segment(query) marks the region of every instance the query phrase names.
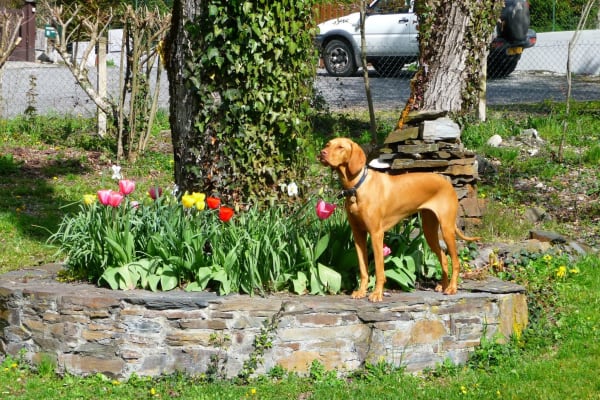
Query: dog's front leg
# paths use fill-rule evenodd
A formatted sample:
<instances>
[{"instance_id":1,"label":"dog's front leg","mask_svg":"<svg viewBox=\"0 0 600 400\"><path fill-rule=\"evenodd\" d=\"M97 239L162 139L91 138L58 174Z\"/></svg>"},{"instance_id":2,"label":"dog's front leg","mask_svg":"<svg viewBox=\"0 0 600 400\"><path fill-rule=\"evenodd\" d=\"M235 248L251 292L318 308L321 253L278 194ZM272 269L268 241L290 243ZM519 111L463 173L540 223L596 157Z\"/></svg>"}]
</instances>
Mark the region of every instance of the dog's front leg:
<instances>
[{"instance_id":1,"label":"dog's front leg","mask_svg":"<svg viewBox=\"0 0 600 400\"><path fill-rule=\"evenodd\" d=\"M351 225L353 233L359 266L360 280L359 288L352 293L351 298L358 299L366 297L369 277L368 274L368 264L367 241L367 233L360 229L356 228Z\"/></svg>"},{"instance_id":2,"label":"dog's front leg","mask_svg":"<svg viewBox=\"0 0 600 400\"><path fill-rule=\"evenodd\" d=\"M383 290L385 281L386 281L384 269L383 242L384 235L383 232L371 232L371 240L373 248L374 259L376 280L375 286L374 290L369 297L370 302L379 302L383 300Z\"/></svg>"}]
</instances>

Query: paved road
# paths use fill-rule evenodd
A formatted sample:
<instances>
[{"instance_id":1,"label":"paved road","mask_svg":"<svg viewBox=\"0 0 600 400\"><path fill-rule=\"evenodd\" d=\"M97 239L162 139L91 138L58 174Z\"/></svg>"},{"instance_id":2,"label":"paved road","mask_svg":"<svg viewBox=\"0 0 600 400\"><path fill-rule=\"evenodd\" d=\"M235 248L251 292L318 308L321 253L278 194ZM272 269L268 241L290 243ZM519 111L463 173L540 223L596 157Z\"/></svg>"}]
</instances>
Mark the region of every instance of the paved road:
<instances>
[{"instance_id":1,"label":"paved road","mask_svg":"<svg viewBox=\"0 0 600 400\"><path fill-rule=\"evenodd\" d=\"M567 86L566 77L558 74L516 71L507 78L487 81L488 90L487 99L489 105L497 105L540 102L546 100L562 101L566 99ZM328 76L325 70L319 70L316 83L316 89L323 97L331 109L337 110L341 109L367 107L366 98L364 92L364 82L361 74L346 78L336 78ZM370 85L374 103L376 110L401 109L405 104L410 92L409 84L411 76L409 74L396 78L381 78L373 70L370 74ZM576 100L600 100L600 77L583 76L575 78L572 85L572 98Z\"/></svg>"}]
</instances>

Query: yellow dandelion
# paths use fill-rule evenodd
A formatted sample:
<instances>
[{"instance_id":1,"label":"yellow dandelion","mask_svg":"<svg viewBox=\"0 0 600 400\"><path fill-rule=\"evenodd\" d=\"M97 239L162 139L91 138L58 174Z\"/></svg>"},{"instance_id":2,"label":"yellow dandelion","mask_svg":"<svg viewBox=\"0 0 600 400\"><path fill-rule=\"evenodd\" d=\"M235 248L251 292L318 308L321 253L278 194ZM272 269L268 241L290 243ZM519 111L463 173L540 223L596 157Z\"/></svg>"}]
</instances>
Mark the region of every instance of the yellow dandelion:
<instances>
[{"instance_id":1,"label":"yellow dandelion","mask_svg":"<svg viewBox=\"0 0 600 400\"><path fill-rule=\"evenodd\" d=\"M567 273L567 269L566 266L562 265L561 265L556 272L557 279L558 278L562 278L566 277Z\"/></svg>"},{"instance_id":2,"label":"yellow dandelion","mask_svg":"<svg viewBox=\"0 0 600 400\"><path fill-rule=\"evenodd\" d=\"M54 176L52 179L56 181L57 179L58 181L58 177Z\"/></svg>"},{"instance_id":3,"label":"yellow dandelion","mask_svg":"<svg viewBox=\"0 0 600 400\"><path fill-rule=\"evenodd\" d=\"M150 390L150 394L151 396L155 396L156 395L156 391L155 388L151 388Z\"/></svg>"},{"instance_id":4,"label":"yellow dandelion","mask_svg":"<svg viewBox=\"0 0 600 400\"><path fill-rule=\"evenodd\" d=\"M467 389L464 385L462 386L461 386L460 390L463 395L467 394Z\"/></svg>"},{"instance_id":5,"label":"yellow dandelion","mask_svg":"<svg viewBox=\"0 0 600 400\"><path fill-rule=\"evenodd\" d=\"M116 380L113 380L112 383L112 385L117 386L121 384L121 382Z\"/></svg>"},{"instance_id":6,"label":"yellow dandelion","mask_svg":"<svg viewBox=\"0 0 600 400\"><path fill-rule=\"evenodd\" d=\"M256 388L251 388L250 390L250 394L254 396L254 394L255 396L257 392Z\"/></svg>"},{"instance_id":7,"label":"yellow dandelion","mask_svg":"<svg viewBox=\"0 0 600 400\"><path fill-rule=\"evenodd\" d=\"M553 261L552 260L552 256L548 254L547 254L543 256L543 260L547 262Z\"/></svg>"},{"instance_id":8,"label":"yellow dandelion","mask_svg":"<svg viewBox=\"0 0 600 400\"><path fill-rule=\"evenodd\" d=\"M568 271L573 274L577 274L581 271L577 268L573 268Z\"/></svg>"},{"instance_id":9,"label":"yellow dandelion","mask_svg":"<svg viewBox=\"0 0 600 400\"><path fill-rule=\"evenodd\" d=\"M12 363L11 366L11 368L16 369L18 366L18 364L16 363Z\"/></svg>"}]
</instances>

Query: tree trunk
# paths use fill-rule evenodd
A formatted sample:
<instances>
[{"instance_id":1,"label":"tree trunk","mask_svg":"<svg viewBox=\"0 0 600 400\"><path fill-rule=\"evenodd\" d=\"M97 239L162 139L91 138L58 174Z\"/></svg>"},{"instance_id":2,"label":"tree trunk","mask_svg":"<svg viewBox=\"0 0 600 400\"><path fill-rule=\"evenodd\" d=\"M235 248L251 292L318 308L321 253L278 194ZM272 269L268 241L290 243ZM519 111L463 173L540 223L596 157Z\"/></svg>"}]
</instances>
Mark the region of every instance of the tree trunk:
<instances>
[{"instance_id":1,"label":"tree trunk","mask_svg":"<svg viewBox=\"0 0 600 400\"><path fill-rule=\"evenodd\" d=\"M194 130L196 117L201 106L201 99L197 92L191 90L187 87L184 72L186 65L194 56L190 43L189 34L185 28L186 24L194 24L195 20L201 16L203 0L174 0L173 7L171 28L165 44L166 69L169 81L170 107L170 120L171 132L174 155L174 181L181 191L194 190L192 182L198 182L198 176L201 172L186 166L194 166L198 164L197 157L192 149L202 145L203 137Z\"/></svg>"},{"instance_id":2,"label":"tree trunk","mask_svg":"<svg viewBox=\"0 0 600 400\"><path fill-rule=\"evenodd\" d=\"M469 113L475 110L479 103L479 94L482 87L481 82L485 77L485 62L492 33L503 2L492 0L460 0L449 2L441 2L434 0L424 0L416 11L419 16L419 39L420 53L419 68L411 84L411 94L398 125L401 126L408 112L413 110L442 111L459 114Z\"/></svg>"}]
</instances>

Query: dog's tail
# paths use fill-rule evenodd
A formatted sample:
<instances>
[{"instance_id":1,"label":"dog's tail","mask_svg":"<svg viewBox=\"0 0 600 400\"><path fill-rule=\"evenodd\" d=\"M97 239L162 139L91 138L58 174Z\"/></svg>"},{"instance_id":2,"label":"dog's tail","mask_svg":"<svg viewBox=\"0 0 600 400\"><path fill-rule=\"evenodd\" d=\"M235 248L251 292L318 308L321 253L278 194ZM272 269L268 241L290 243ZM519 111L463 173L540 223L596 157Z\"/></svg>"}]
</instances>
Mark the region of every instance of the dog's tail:
<instances>
[{"instance_id":1,"label":"dog's tail","mask_svg":"<svg viewBox=\"0 0 600 400\"><path fill-rule=\"evenodd\" d=\"M469 237L465 236L463 232L456 226L455 227L455 231L458 236L463 240L468 241L478 241L482 238L480 237Z\"/></svg>"}]
</instances>

